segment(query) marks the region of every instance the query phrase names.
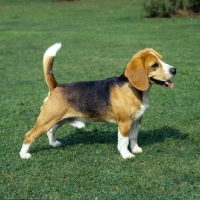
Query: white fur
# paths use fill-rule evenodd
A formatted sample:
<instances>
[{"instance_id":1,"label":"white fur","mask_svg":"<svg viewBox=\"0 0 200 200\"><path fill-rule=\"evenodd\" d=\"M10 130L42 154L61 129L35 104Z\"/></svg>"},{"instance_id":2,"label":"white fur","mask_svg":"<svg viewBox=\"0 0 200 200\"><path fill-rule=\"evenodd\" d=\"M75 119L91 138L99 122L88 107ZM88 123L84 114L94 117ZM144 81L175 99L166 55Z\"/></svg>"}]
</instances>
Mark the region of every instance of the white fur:
<instances>
[{"instance_id":1,"label":"white fur","mask_svg":"<svg viewBox=\"0 0 200 200\"><path fill-rule=\"evenodd\" d=\"M173 77L173 74L170 73L170 69L173 68L173 67L158 59L161 64L163 69L165 73L169 80L170 79Z\"/></svg>"},{"instance_id":2,"label":"white fur","mask_svg":"<svg viewBox=\"0 0 200 200\"><path fill-rule=\"evenodd\" d=\"M49 145L51 145L53 147L57 147L61 145L61 144L57 139L56 141L55 133L58 128L61 127L63 123L59 123L55 125L47 132L47 134L49 141Z\"/></svg>"},{"instance_id":3,"label":"white fur","mask_svg":"<svg viewBox=\"0 0 200 200\"><path fill-rule=\"evenodd\" d=\"M81 121L77 120L73 120L75 121L70 122L70 125L80 129L85 127L85 123Z\"/></svg>"},{"instance_id":4,"label":"white fur","mask_svg":"<svg viewBox=\"0 0 200 200\"><path fill-rule=\"evenodd\" d=\"M47 101L50 95L50 92L48 92L48 94L46 98L44 99L44 103Z\"/></svg>"},{"instance_id":5,"label":"white fur","mask_svg":"<svg viewBox=\"0 0 200 200\"><path fill-rule=\"evenodd\" d=\"M142 152L142 148L139 147L137 141L139 125L139 121L142 115L144 114L145 110L149 108L149 102L148 104L149 98L150 89L151 85L148 90L143 93L143 98L141 103L141 107L140 110L138 110L135 116L135 119L133 123L129 134L130 144L131 151L134 153L140 153Z\"/></svg>"},{"instance_id":6,"label":"white fur","mask_svg":"<svg viewBox=\"0 0 200 200\"><path fill-rule=\"evenodd\" d=\"M170 69L173 68L173 67L162 61L152 52L149 52L156 57L162 66L162 67L164 71L164 72L168 78L169 79L173 77L174 76L170 73Z\"/></svg>"},{"instance_id":7,"label":"white fur","mask_svg":"<svg viewBox=\"0 0 200 200\"><path fill-rule=\"evenodd\" d=\"M142 151L142 150L138 145L137 140L138 134L139 122L137 119L133 124L130 131L129 135L130 143L130 148L133 153L141 153Z\"/></svg>"},{"instance_id":8,"label":"white fur","mask_svg":"<svg viewBox=\"0 0 200 200\"><path fill-rule=\"evenodd\" d=\"M106 122L113 123L118 123L113 119L109 120Z\"/></svg>"},{"instance_id":9,"label":"white fur","mask_svg":"<svg viewBox=\"0 0 200 200\"><path fill-rule=\"evenodd\" d=\"M129 138L130 137L126 137L122 136L121 132L120 131L118 127L118 149L121 155L124 159L131 158L135 157L134 154L133 154L128 150Z\"/></svg>"},{"instance_id":10,"label":"white fur","mask_svg":"<svg viewBox=\"0 0 200 200\"><path fill-rule=\"evenodd\" d=\"M132 152L135 153L140 153L142 152L142 148L139 147L137 142L139 123L139 121L142 115L144 114L145 110L149 108L149 95L151 87L151 85L148 90L143 93L143 96L141 104L141 108L137 112L129 134L129 137L124 137L121 133L118 126L118 149L122 157L125 159L134 157L134 153L133 155L128 149L129 141L130 138L130 147Z\"/></svg>"},{"instance_id":11,"label":"white fur","mask_svg":"<svg viewBox=\"0 0 200 200\"><path fill-rule=\"evenodd\" d=\"M48 132L47 130L47 134L49 141L49 145L51 145L53 147L57 147L61 145L61 144L57 139L56 141L55 133L59 127L60 128L65 122L66 124L67 120L63 120L53 126ZM85 125L82 121L76 120L73 121L69 123L69 124L80 129L81 128L85 127Z\"/></svg>"},{"instance_id":12,"label":"white fur","mask_svg":"<svg viewBox=\"0 0 200 200\"><path fill-rule=\"evenodd\" d=\"M50 95L50 91L49 90L48 95L44 100L43 102L45 103L48 99ZM43 105L39 108L42 109Z\"/></svg>"},{"instance_id":13,"label":"white fur","mask_svg":"<svg viewBox=\"0 0 200 200\"><path fill-rule=\"evenodd\" d=\"M53 45L47 49L44 55L44 57L49 56L55 56L58 50L61 48L62 44L61 43L57 43Z\"/></svg>"},{"instance_id":14,"label":"white fur","mask_svg":"<svg viewBox=\"0 0 200 200\"><path fill-rule=\"evenodd\" d=\"M19 153L21 158L23 159L27 159L31 157L31 154L29 153L28 152L30 145L31 144L23 144L21 149L20 153Z\"/></svg>"}]
</instances>

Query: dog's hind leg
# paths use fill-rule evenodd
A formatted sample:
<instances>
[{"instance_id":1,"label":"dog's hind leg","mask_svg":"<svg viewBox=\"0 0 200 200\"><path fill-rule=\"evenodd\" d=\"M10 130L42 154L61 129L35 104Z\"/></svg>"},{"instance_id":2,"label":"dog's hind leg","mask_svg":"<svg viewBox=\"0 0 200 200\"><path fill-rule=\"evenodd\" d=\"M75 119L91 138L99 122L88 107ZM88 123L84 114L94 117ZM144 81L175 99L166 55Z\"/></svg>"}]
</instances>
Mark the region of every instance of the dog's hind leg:
<instances>
[{"instance_id":1,"label":"dog's hind leg","mask_svg":"<svg viewBox=\"0 0 200 200\"><path fill-rule=\"evenodd\" d=\"M31 157L31 154L27 152L29 152L30 145L37 139L37 138L41 136L48 130L52 127L53 127L54 124L58 122L53 121L47 124L41 123L38 122L38 119L34 127L30 131L26 133L23 145L22 146L20 153L19 153L21 158L27 159Z\"/></svg>"},{"instance_id":2,"label":"dog's hind leg","mask_svg":"<svg viewBox=\"0 0 200 200\"><path fill-rule=\"evenodd\" d=\"M23 145L22 146L20 153L19 153L21 158L27 159L31 157L31 155L32 154L28 153L30 146L37 138L41 136L46 132L51 129L54 125L58 123L62 117L62 113L59 112L59 109L56 108L52 109L52 106L47 103L45 103L42 108L41 111L40 115L38 117L35 125L30 131L26 133ZM54 137L53 135L52 137Z\"/></svg>"},{"instance_id":3,"label":"dog's hind leg","mask_svg":"<svg viewBox=\"0 0 200 200\"><path fill-rule=\"evenodd\" d=\"M56 124L48 131L47 130L47 134L49 141L49 145L51 145L53 147L57 147L61 145L61 144L57 139L56 141L55 133L57 130L58 129L67 121L65 120L63 120L61 121Z\"/></svg>"}]
</instances>

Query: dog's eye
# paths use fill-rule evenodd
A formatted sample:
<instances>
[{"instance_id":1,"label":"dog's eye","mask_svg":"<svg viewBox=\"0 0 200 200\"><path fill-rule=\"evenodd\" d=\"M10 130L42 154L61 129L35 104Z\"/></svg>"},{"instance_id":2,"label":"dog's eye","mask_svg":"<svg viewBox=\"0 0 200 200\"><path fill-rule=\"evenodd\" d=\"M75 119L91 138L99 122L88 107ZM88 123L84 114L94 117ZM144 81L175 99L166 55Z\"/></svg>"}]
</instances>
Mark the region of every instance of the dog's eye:
<instances>
[{"instance_id":1,"label":"dog's eye","mask_svg":"<svg viewBox=\"0 0 200 200\"><path fill-rule=\"evenodd\" d=\"M151 66L151 67L155 69L159 67L158 63L156 63Z\"/></svg>"}]
</instances>

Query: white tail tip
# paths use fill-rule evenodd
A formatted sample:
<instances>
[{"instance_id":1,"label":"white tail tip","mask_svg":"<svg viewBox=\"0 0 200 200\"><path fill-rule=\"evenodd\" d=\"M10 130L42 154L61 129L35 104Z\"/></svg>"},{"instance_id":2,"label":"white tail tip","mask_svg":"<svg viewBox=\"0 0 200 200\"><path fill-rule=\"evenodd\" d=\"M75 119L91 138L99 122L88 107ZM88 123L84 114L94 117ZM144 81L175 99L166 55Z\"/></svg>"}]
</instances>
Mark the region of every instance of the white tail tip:
<instances>
[{"instance_id":1,"label":"white tail tip","mask_svg":"<svg viewBox=\"0 0 200 200\"><path fill-rule=\"evenodd\" d=\"M44 57L47 56L55 56L58 50L61 48L62 44L61 43L57 43L53 45L47 49L44 55Z\"/></svg>"}]
</instances>

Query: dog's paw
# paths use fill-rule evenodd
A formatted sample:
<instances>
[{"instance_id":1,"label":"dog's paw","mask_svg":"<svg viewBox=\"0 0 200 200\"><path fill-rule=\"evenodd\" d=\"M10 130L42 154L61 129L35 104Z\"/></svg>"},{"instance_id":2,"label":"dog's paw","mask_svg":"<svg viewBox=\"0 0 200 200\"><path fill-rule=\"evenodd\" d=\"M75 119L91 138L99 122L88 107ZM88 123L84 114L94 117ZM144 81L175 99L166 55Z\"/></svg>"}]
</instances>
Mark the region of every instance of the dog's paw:
<instances>
[{"instance_id":1,"label":"dog's paw","mask_svg":"<svg viewBox=\"0 0 200 200\"><path fill-rule=\"evenodd\" d=\"M127 150L123 150L125 151L120 151L120 153L123 158L123 159L127 159L135 157L136 156Z\"/></svg>"},{"instance_id":2,"label":"dog's paw","mask_svg":"<svg viewBox=\"0 0 200 200\"><path fill-rule=\"evenodd\" d=\"M136 144L132 150L133 153L142 153L143 152L142 148L141 148L137 145Z\"/></svg>"},{"instance_id":3,"label":"dog's paw","mask_svg":"<svg viewBox=\"0 0 200 200\"><path fill-rule=\"evenodd\" d=\"M62 145L61 142L60 143L57 139L56 141L51 143L50 145L53 147L58 147Z\"/></svg>"},{"instance_id":4,"label":"dog's paw","mask_svg":"<svg viewBox=\"0 0 200 200\"><path fill-rule=\"evenodd\" d=\"M20 157L23 159L28 159L32 156L31 155L30 153L23 153L25 154L21 153L20 152Z\"/></svg>"}]
</instances>

